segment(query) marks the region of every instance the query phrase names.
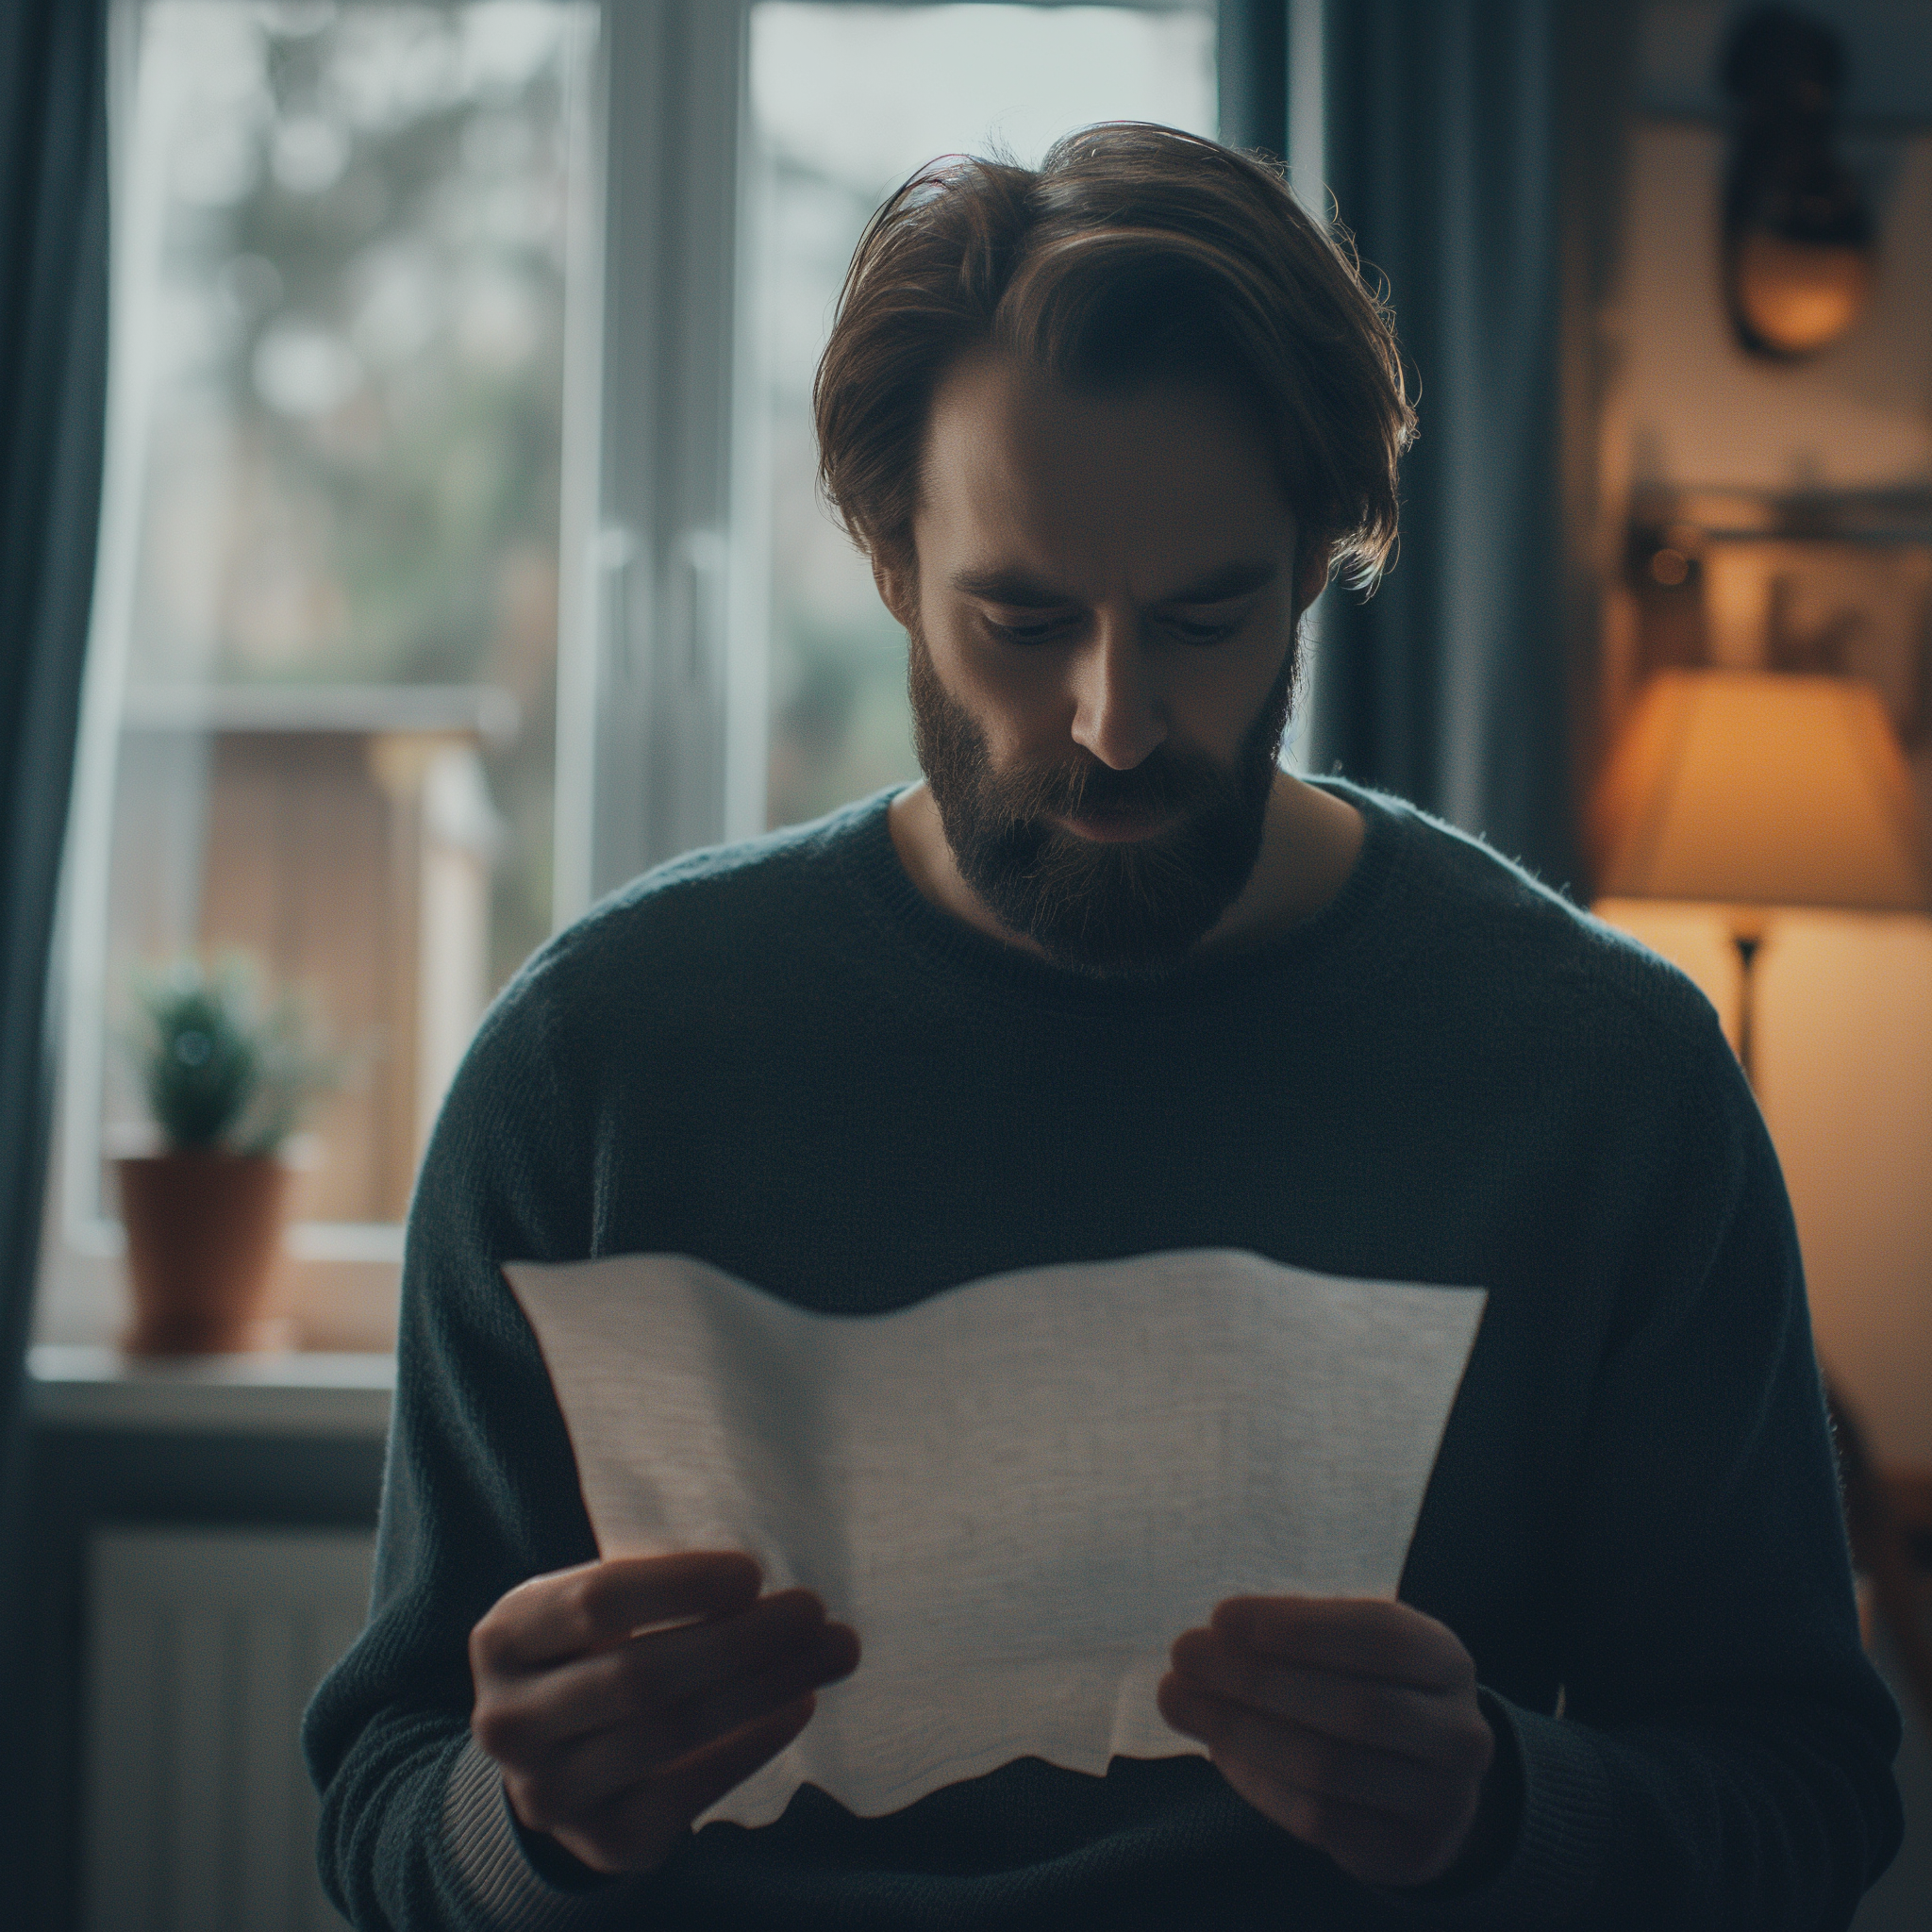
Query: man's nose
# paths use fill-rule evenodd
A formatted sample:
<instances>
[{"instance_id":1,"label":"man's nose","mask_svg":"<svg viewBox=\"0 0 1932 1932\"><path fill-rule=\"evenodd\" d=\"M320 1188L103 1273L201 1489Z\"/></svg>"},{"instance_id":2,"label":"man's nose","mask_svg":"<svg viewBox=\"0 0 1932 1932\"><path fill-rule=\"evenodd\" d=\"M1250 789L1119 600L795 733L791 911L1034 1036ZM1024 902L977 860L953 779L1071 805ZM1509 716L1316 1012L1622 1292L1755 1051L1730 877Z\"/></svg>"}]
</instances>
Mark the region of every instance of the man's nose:
<instances>
[{"instance_id":1,"label":"man's nose","mask_svg":"<svg viewBox=\"0 0 1932 1932\"><path fill-rule=\"evenodd\" d=\"M1103 616L1090 639L1074 658L1071 673L1074 706L1072 739L1110 768L1126 771L1139 765L1169 735L1164 704L1149 655L1134 623Z\"/></svg>"}]
</instances>

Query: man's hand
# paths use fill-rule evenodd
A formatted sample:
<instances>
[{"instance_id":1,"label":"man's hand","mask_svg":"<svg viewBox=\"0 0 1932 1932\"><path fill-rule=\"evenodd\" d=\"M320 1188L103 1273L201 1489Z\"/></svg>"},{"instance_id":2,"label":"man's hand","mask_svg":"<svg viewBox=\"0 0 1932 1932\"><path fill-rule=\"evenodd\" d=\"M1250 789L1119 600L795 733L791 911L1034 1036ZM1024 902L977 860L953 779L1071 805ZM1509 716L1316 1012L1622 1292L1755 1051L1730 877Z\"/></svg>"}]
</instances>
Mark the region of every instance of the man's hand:
<instances>
[{"instance_id":1,"label":"man's hand","mask_svg":"<svg viewBox=\"0 0 1932 1932\"><path fill-rule=\"evenodd\" d=\"M813 1690L855 1669L860 1645L850 1626L829 1623L817 1596L797 1589L760 1598L757 1562L740 1553L692 1553L659 1557L608 1559L533 1578L505 1595L474 1628L469 1644L475 1693L471 1730L481 1749L499 1763L514 1815L527 1827L548 1834L586 1865L605 1873L651 1871L663 1863L699 1814L779 1752L802 1730L814 1709Z\"/></svg>"},{"instance_id":2,"label":"man's hand","mask_svg":"<svg viewBox=\"0 0 1932 1932\"><path fill-rule=\"evenodd\" d=\"M1447 1626L1394 1601L1282 1596L1228 1599L1216 1607L1208 1628L1188 1631L1172 1646L1172 1669L1158 1690L1158 1707L1171 1726L1201 1740L1228 1783L1255 1807L1365 1883L1409 1887L1443 1876L1477 1839L1474 1830L1496 1740L1477 1703L1474 1660Z\"/></svg>"}]
</instances>

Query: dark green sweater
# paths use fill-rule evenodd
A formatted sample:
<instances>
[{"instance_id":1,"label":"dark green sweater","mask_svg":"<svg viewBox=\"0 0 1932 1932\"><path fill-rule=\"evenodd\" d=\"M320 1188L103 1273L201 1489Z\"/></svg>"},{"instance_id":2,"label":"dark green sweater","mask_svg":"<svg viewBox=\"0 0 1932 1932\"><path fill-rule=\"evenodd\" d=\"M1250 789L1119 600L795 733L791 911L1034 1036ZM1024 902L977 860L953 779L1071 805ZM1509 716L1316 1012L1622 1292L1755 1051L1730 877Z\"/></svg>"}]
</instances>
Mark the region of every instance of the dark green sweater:
<instances>
[{"instance_id":1,"label":"dark green sweater","mask_svg":"<svg viewBox=\"0 0 1932 1932\"><path fill-rule=\"evenodd\" d=\"M881 795L811 826L658 870L548 945L494 1007L458 1075L426 1157L410 1218L392 1434L371 1625L315 1698L305 1740L325 1801L321 1856L328 1888L360 1927L625 1925L702 1928L1332 1928L1392 1924L1704 1932L1840 1927L1898 1843L1897 1712L1859 1649L1840 1508L1791 1221L1772 1147L1709 1008L1683 977L1466 840L1392 801L1348 790L1370 824L1360 861L1331 906L1259 949L1201 960L1157 988L1088 983L975 933L924 901L895 859ZM514 1583L594 1555L562 1420L500 1261L684 1252L815 1310L865 1314L1008 1269L1205 1247L1237 1247L1335 1275L1486 1287L1491 1299L1407 1557L1400 1594L1459 1635L1522 1786L1521 1824L1501 1868L1457 1898L1368 1892L1250 1808L1201 1757L1120 1761L1097 1778L1024 1759L880 1819L858 1820L809 1786L770 1827L708 1826L651 1878L589 1885L514 1829L493 1768L468 1741L468 1629Z\"/></svg>"}]
</instances>

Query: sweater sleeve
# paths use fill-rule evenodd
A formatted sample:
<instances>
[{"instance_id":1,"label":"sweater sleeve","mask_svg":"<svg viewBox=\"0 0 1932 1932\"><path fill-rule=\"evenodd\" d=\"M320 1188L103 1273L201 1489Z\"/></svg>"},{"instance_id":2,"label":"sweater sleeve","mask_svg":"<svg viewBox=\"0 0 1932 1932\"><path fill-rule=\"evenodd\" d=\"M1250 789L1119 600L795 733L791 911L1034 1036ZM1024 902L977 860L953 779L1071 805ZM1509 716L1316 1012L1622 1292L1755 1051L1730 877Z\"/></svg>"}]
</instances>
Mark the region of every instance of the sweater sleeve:
<instances>
[{"instance_id":1,"label":"sweater sleeve","mask_svg":"<svg viewBox=\"0 0 1932 1932\"><path fill-rule=\"evenodd\" d=\"M323 1800L319 1849L325 1889L358 1928L476 1932L515 1925L569 1931L612 1923L647 1924L645 1881L617 1881L575 1888L531 1863L492 1763L470 1740L469 1630L496 1599L523 1579L595 1557L565 1429L533 1337L499 1270L504 1258L575 1258L588 1251L592 1170L584 1095L573 1110L560 1102L558 1049L540 978L508 996L487 1022L456 1081L434 1133L412 1202L404 1262L395 1404L385 1475L370 1623L320 1688L304 1721L304 1748Z\"/></svg>"},{"instance_id":2,"label":"sweater sleeve","mask_svg":"<svg viewBox=\"0 0 1932 1932\"><path fill-rule=\"evenodd\" d=\"M1625 1301L1607 1339L1574 1474L1565 1554L1564 1697L1560 1716L1524 1709L1485 1692L1486 1710L1506 1727L1522 1774L1522 1808L1513 1850L1486 1884L1456 1900L1389 1899L1399 1923L1587 1932L1824 1932L1848 1925L1864 1890L1890 1861L1902 1836L1901 1804L1890 1767L1900 1739L1899 1711L1861 1649L1834 1458L1804 1291L1797 1240L1775 1157L1751 1095L1726 1049L1698 1106L1665 1165L1675 1178L1635 1245Z\"/></svg>"}]
</instances>

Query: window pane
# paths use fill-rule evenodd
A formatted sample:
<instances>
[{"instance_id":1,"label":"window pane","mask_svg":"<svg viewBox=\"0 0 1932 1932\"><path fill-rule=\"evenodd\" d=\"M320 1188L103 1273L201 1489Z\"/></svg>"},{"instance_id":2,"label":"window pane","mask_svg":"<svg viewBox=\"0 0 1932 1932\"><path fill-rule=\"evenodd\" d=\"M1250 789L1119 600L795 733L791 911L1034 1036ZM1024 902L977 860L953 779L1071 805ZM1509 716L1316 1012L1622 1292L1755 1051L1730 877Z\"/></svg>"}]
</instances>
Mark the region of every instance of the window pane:
<instances>
[{"instance_id":1,"label":"window pane","mask_svg":"<svg viewBox=\"0 0 1932 1932\"><path fill-rule=\"evenodd\" d=\"M1059 134L1098 120L1144 119L1212 135L1216 110L1213 18L1204 9L1007 5L835 6L803 0L762 0L753 8L751 50L754 174L749 203L755 278L743 308L757 390L747 444L768 466L772 593L767 824L796 823L915 772L904 687L904 637L879 606L868 571L814 497L815 451L809 404L811 379L850 255L872 210L911 170L938 154L1002 147L1031 164Z\"/></svg>"},{"instance_id":2,"label":"window pane","mask_svg":"<svg viewBox=\"0 0 1932 1932\"><path fill-rule=\"evenodd\" d=\"M375 1223L401 1216L424 1130L484 1002L549 928L567 151L595 8L537 0L440 6L151 2L144 9L129 206L132 270L115 291L147 361L119 403L138 416L141 488L107 901L105 1152L142 1118L119 1038L132 968L192 952L246 951L271 984L303 990L351 1062L350 1078L319 1113L297 1218Z\"/></svg>"}]
</instances>

